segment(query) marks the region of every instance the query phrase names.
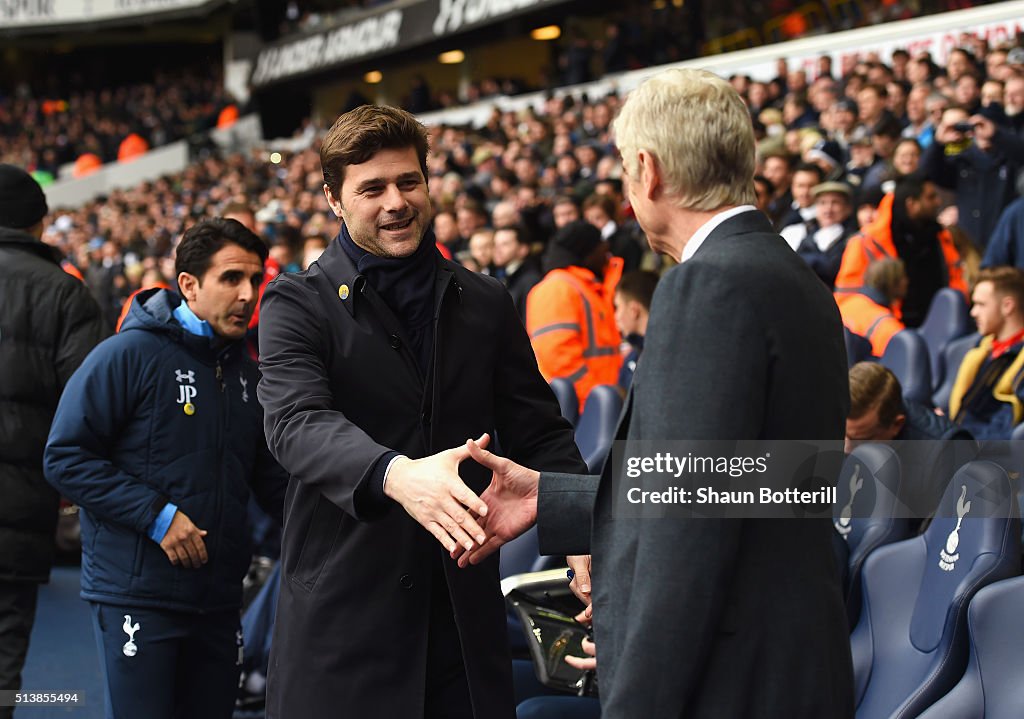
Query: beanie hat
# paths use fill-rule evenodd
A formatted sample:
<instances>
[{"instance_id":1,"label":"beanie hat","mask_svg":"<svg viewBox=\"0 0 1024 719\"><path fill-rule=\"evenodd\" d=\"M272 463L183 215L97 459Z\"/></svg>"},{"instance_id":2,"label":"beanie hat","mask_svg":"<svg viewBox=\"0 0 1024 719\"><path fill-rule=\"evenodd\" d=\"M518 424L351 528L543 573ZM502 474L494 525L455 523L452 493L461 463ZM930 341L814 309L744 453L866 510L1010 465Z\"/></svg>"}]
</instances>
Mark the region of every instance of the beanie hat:
<instances>
[{"instance_id":1,"label":"beanie hat","mask_svg":"<svg viewBox=\"0 0 1024 719\"><path fill-rule=\"evenodd\" d=\"M577 220L562 227L554 236L552 243L566 250L581 261L587 257L602 241L602 236L599 230L588 222Z\"/></svg>"},{"instance_id":2,"label":"beanie hat","mask_svg":"<svg viewBox=\"0 0 1024 719\"><path fill-rule=\"evenodd\" d=\"M21 168L8 164L0 164L0 226L15 229L26 229L35 225L44 218L48 210L45 194L35 179Z\"/></svg>"}]
</instances>

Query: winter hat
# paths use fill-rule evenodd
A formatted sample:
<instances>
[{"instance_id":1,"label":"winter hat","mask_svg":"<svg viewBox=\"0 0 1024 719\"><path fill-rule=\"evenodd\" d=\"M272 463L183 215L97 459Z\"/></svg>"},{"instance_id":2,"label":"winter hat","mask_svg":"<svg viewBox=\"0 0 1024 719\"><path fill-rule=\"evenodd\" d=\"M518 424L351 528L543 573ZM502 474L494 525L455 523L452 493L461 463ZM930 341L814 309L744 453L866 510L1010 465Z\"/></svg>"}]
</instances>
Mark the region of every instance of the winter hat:
<instances>
[{"instance_id":1,"label":"winter hat","mask_svg":"<svg viewBox=\"0 0 1024 719\"><path fill-rule=\"evenodd\" d=\"M21 168L8 164L0 164L0 226L15 229L26 229L35 225L44 218L48 210L45 194L35 179Z\"/></svg>"},{"instance_id":2,"label":"winter hat","mask_svg":"<svg viewBox=\"0 0 1024 719\"><path fill-rule=\"evenodd\" d=\"M602 241L602 235L597 228L587 222L579 220L570 223L561 228L554 236L552 242L556 245L565 250L580 260L585 259Z\"/></svg>"}]
</instances>

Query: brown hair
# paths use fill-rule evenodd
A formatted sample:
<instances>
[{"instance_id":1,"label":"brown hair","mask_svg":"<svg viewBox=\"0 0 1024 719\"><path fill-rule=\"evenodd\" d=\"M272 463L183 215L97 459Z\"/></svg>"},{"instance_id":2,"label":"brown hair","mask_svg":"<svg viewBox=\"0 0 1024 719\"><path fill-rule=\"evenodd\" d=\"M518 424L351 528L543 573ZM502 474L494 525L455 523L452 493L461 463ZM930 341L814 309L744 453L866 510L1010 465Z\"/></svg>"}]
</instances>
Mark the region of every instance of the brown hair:
<instances>
[{"instance_id":1,"label":"brown hair","mask_svg":"<svg viewBox=\"0 0 1024 719\"><path fill-rule=\"evenodd\" d=\"M849 380L851 403L848 418L858 420L877 406L880 425L888 427L895 422L898 415L905 413L901 387L897 378L889 369L876 362L859 362L849 369Z\"/></svg>"},{"instance_id":2,"label":"brown hair","mask_svg":"<svg viewBox=\"0 0 1024 719\"><path fill-rule=\"evenodd\" d=\"M906 276L905 264L902 260L895 258L884 258L870 263L864 275L864 284L882 293L889 302L898 298L897 292L902 281Z\"/></svg>"},{"instance_id":3,"label":"brown hair","mask_svg":"<svg viewBox=\"0 0 1024 719\"><path fill-rule=\"evenodd\" d=\"M381 150L415 147L424 178L428 176L426 160L428 141L426 129L413 115L401 109L387 106L364 105L340 116L325 136L320 149L320 157L324 181L333 197L340 200L340 190L347 166L364 163Z\"/></svg>"},{"instance_id":4,"label":"brown hair","mask_svg":"<svg viewBox=\"0 0 1024 719\"><path fill-rule=\"evenodd\" d=\"M982 282L991 282L996 294L1003 296L1009 295L1014 299L1019 314L1024 314L1024 273L1014 267L1000 266L996 267L985 268L979 271L975 284L976 286Z\"/></svg>"}]
</instances>

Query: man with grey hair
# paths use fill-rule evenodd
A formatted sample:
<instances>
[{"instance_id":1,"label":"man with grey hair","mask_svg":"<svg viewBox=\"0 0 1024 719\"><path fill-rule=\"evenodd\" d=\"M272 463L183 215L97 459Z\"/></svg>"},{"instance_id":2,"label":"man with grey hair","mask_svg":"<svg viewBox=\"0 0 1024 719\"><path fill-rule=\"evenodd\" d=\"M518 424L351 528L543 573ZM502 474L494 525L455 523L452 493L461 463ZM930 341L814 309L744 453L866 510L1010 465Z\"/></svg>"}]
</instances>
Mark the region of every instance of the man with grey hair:
<instances>
[{"instance_id":1,"label":"man with grey hair","mask_svg":"<svg viewBox=\"0 0 1024 719\"><path fill-rule=\"evenodd\" d=\"M601 477L534 472L470 443L470 455L493 471L492 484L481 497L488 505L485 545L460 558L460 564L475 562L537 520L543 554L593 555L593 574L589 556L570 556L573 590L587 602L593 585L592 613L600 655L602 717L773 718L852 718L854 704L848 631L828 519L686 518L668 515L654 520L624 516L609 461ZM653 249L681 263L664 275L653 298L645 346L616 434L616 440L744 440L843 439L849 399L845 350L839 314L826 288L753 206L754 136L744 102L726 82L705 71L673 69L654 75L630 95L614 125L632 207Z\"/></svg>"}]
</instances>

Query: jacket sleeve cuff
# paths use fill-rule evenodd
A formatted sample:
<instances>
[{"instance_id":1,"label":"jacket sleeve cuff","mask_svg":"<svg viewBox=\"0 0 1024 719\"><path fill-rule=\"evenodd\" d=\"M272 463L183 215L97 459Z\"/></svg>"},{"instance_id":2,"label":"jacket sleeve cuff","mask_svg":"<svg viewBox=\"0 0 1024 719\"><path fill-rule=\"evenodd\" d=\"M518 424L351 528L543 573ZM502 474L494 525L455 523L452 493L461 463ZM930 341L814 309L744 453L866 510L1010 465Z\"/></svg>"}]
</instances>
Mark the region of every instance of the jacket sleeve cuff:
<instances>
[{"instance_id":1,"label":"jacket sleeve cuff","mask_svg":"<svg viewBox=\"0 0 1024 719\"><path fill-rule=\"evenodd\" d=\"M382 455L375 463L371 470L356 489L355 496L358 507L359 514L369 517L381 516L389 507L391 501L386 495L384 490L387 474L395 460L402 456L399 452L389 451Z\"/></svg>"},{"instance_id":2,"label":"jacket sleeve cuff","mask_svg":"<svg viewBox=\"0 0 1024 719\"><path fill-rule=\"evenodd\" d=\"M593 511L599 480L597 476L554 473L542 473L539 484L537 521L540 555L578 555L589 554Z\"/></svg>"},{"instance_id":3,"label":"jacket sleeve cuff","mask_svg":"<svg viewBox=\"0 0 1024 719\"><path fill-rule=\"evenodd\" d=\"M165 536L172 522L174 516L177 511L177 506L168 501L147 530L148 536L155 542L159 544Z\"/></svg>"}]
</instances>

